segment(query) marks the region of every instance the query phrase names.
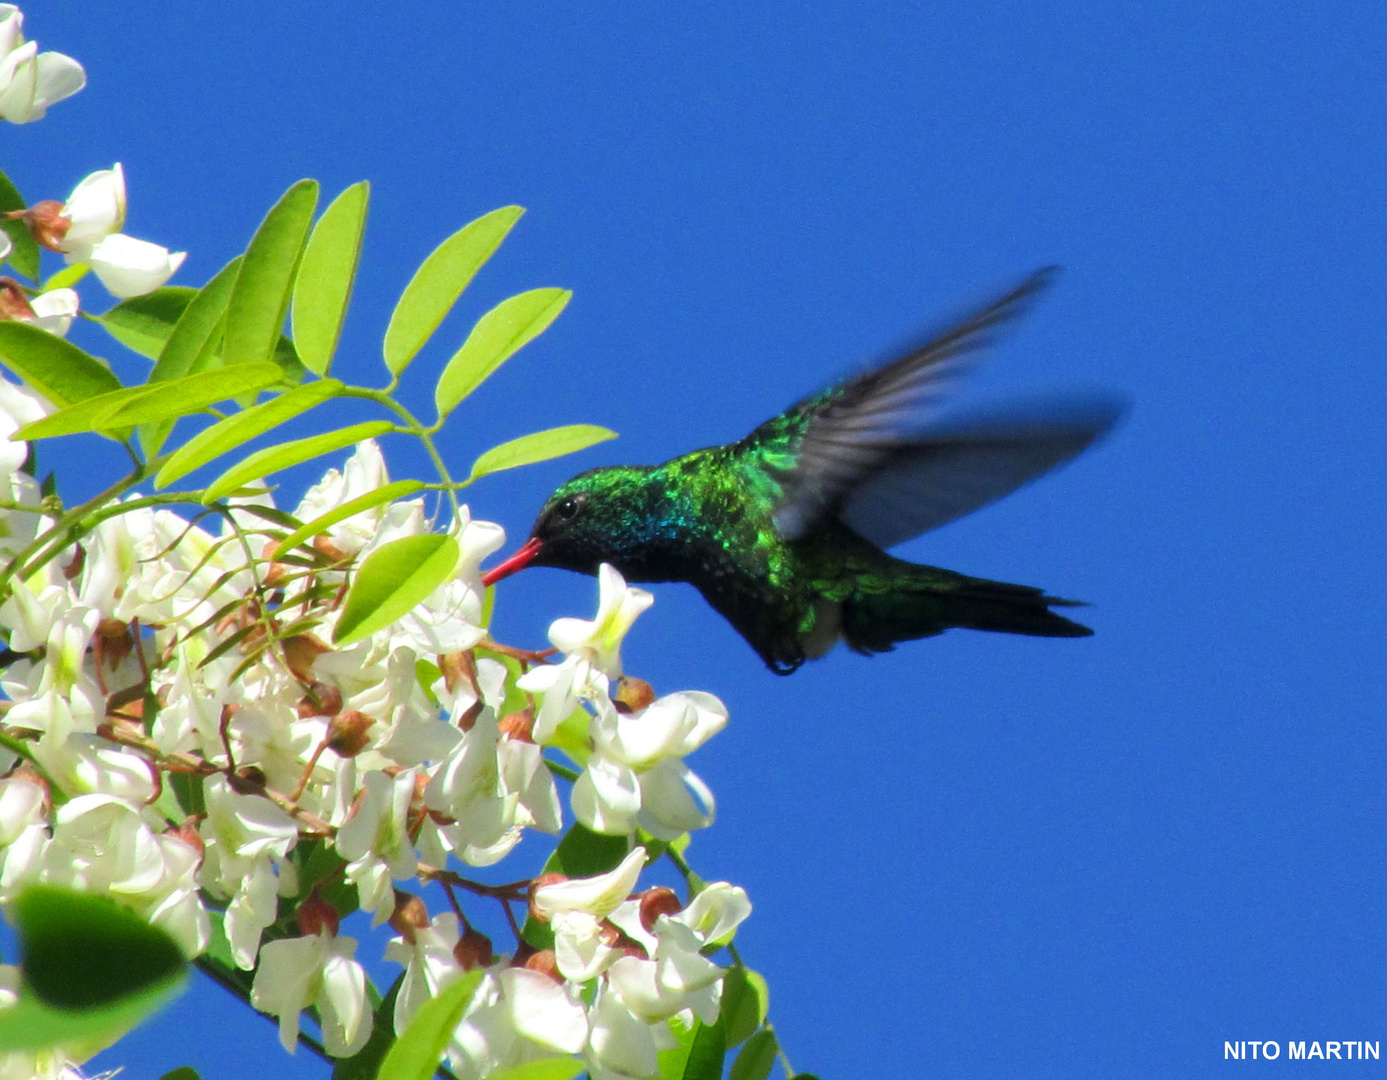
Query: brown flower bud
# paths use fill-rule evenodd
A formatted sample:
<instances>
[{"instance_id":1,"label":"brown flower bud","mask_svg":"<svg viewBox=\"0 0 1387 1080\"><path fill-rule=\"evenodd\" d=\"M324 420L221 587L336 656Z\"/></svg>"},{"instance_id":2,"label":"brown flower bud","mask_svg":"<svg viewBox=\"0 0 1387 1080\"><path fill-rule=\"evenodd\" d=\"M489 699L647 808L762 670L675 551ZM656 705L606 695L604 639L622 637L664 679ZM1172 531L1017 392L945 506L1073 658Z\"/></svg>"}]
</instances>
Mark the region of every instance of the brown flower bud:
<instances>
[{"instance_id":1,"label":"brown flower bud","mask_svg":"<svg viewBox=\"0 0 1387 1080\"><path fill-rule=\"evenodd\" d=\"M540 887L569 880L567 875L557 872L546 872L541 874L533 880L530 891L530 897L529 912L530 916L541 922L548 922L549 916L538 911L534 902L534 894Z\"/></svg>"},{"instance_id":2,"label":"brown flower bud","mask_svg":"<svg viewBox=\"0 0 1387 1080\"><path fill-rule=\"evenodd\" d=\"M308 688L307 692L296 706L297 715L302 719L314 716L334 716L342 710L343 698L341 691L336 686L321 682L313 682Z\"/></svg>"},{"instance_id":3,"label":"brown flower bud","mask_svg":"<svg viewBox=\"0 0 1387 1080\"><path fill-rule=\"evenodd\" d=\"M333 717L329 724L326 736L327 746L340 756L346 758L355 757L369 744L369 732L375 722L373 718L357 710L349 710L339 713Z\"/></svg>"},{"instance_id":4,"label":"brown flower bud","mask_svg":"<svg viewBox=\"0 0 1387 1080\"><path fill-rule=\"evenodd\" d=\"M205 849L203 840L196 826L196 818L190 817L178 826L171 826L164 830L165 834L185 844L196 851L201 856Z\"/></svg>"},{"instance_id":5,"label":"brown flower bud","mask_svg":"<svg viewBox=\"0 0 1387 1080\"><path fill-rule=\"evenodd\" d=\"M71 226L72 222L61 214L64 205L54 200L44 200L34 204L25 210L10 212L6 217L23 220L38 244L52 251L61 252L61 242L65 237Z\"/></svg>"},{"instance_id":6,"label":"brown flower bud","mask_svg":"<svg viewBox=\"0 0 1387 1080\"><path fill-rule=\"evenodd\" d=\"M460 937L453 950L453 955L464 970L489 967L494 961L494 953L491 940L484 934L469 926Z\"/></svg>"},{"instance_id":7,"label":"brown flower bud","mask_svg":"<svg viewBox=\"0 0 1387 1080\"><path fill-rule=\"evenodd\" d=\"M639 911L642 925L648 931L653 932L656 921L660 915L672 915L682 910L684 906L672 889L661 886L653 886L640 895Z\"/></svg>"},{"instance_id":8,"label":"brown flower bud","mask_svg":"<svg viewBox=\"0 0 1387 1080\"><path fill-rule=\"evenodd\" d=\"M100 621L96 629L96 647L109 670L114 670L131 652L134 646L134 638L129 624L120 620L108 618Z\"/></svg>"},{"instance_id":9,"label":"brown flower bud","mask_svg":"<svg viewBox=\"0 0 1387 1080\"><path fill-rule=\"evenodd\" d=\"M619 678L616 692L613 696L613 702L619 712L628 713L635 713L644 709L656 700L656 695L650 684L638 678L624 675Z\"/></svg>"},{"instance_id":10,"label":"brown flower bud","mask_svg":"<svg viewBox=\"0 0 1387 1080\"><path fill-rule=\"evenodd\" d=\"M292 673L303 682L310 683L314 681L312 669L317 657L331 650L329 646L314 634L300 634L286 638L282 642L286 663Z\"/></svg>"},{"instance_id":11,"label":"brown flower bud","mask_svg":"<svg viewBox=\"0 0 1387 1080\"><path fill-rule=\"evenodd\" d=\"M76 579L81 573L84 567L86 558L86 549L79 544L75 546L73 558L63 567L62 571L65 579L69 581Z\"/></svg>"},{"instance_id":12,"label":"brown flower bud","mask_svg":"<svg viewBox=\"0 0 1387 1080\"><path fill-rule=\"evenodd\" d=\"M430 923L428 912L421 898L416 895L398 889L394 890L395 906L388 924L404 937L409 943L413 943L417 931L428 927Z\"/></svg>"},{"instance_id":13,"label":"brown flower bud","mask_svg":"<svg viewBox=\"0 0 1387 1080\"><path fill-rule=\"evenodd\" d=\"M315 936L325 930L334 936L338 933L340 922L339 915L334 907L316 895L312 895L300 905L296 912L296 920L301 933L306 936Z\"/></svg>"},{"instance_id":14,"label":"brown flower bud","mask_svg":"<svg viewBox=\"0 0 1387 1080\"><path fill-rule=\"evenodd\" d=\"M551 949L544 949L533 953L520 965L529 970L541 973L560 983L564 980L558 969L555 951Z\"/></svg>"},{"instance_id":15,"label":"brown flower bud","mask_svg":"<svg viewBox=\"0 0 1387 1080\"><path fill-rule=\"evenodd\" d=\"M266 784L266 777L262 770L256 766L247 766L237 770L228 777L228 782L232 789L240 794L247 794L264 795Z\"/></svg>"},{"instance_id":16,"label":"brown flower bud","mask_svg":"<svg viewBox=\"0 0 1387 1080\"><path fill-rule=\"evenodd\" d=\"M8 277L0 277L0 320L15 321L33 321L35 316L26 293L16 280Z\"/></svg>"},{"instance_id":17,"label":"brown flower bud","mask_svg":"<svg viewBox=\"0 0 1387 1080\"><path fill-rule=\"evenodd\" d=\"M533 710L527 709L508 714L499 721L499 730L502 737L528 743L533 742L532 732L534 717Z\"/></svg>"},{"instance_id":18,"label":"brown flower bud","mask_svg":"<svg viewBox=\"0 0 1387 1080\"><path fill-rule=\"evenodd\" d=\"M439 655L437 659L440 671L445 679L445 684L449 690L455 692L460 682L465 679L470 686L476 686L476 666L474 654L468 650Z\"/></svg>"},{"instance_id":19,"label":"brown flower bud","mask_svg":"<svg viewBox=\"0 0 1387 1080\"><path fill-rule=\"evenodd\" d=\"M324 534L320 534L312 539L311 543L313 548L325 557L331 563L335 564L348 562L351 558L338 547Z\"/></svg>"}]
</instances>

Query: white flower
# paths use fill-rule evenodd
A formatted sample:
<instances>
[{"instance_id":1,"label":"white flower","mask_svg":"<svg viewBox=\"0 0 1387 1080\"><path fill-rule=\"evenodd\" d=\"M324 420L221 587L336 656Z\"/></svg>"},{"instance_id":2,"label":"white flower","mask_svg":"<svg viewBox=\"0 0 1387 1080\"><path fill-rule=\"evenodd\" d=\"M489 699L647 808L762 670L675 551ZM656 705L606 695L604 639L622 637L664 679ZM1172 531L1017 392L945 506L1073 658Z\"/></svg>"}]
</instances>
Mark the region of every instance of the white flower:
<instances>
[{"instance_id":1,"label":"white flower","mask_svg":"<svg viewBox=\"0 0 1387 1080\"><path fill-rule=\"evenodd\" d=\"M39 53L36 41L25 43L22 35L23 15L15 5L3 4L0 8L0 73L0 116L17 124L42 119L48 106L74 94L85 86L85 72L77 61L65 55L53 52Z\"/></svg>"},{"instance_id":2,"label":"white flower","mask_svg":"<svg viewBox=\"0 0 1387 1080\"><path fill-rule=\"evenodd\" d=\"M65 337L79 310L80 300L78 293L72 288L60 288L47 291L33 298L30 303L34 316L32 324L59 337Z\"/></svg>"},{"instance_id":3,"label":"white flower","mask_svg":"<svg viewBox=\"0 0 1387 1080\"><path fill-rule=\"evenodd\" d=\"M106 237L94 247L86 260L98 278L111 294L122 299L139 296L153 291L163 285L181 265L186 257L186 252L170 252L166 247L121 234Z\"/></svg>"},{"instance_id":4,"label":"white flower","mask_svg":"<svg viewBox=\"0 0 1387 1080\"><path fill-rule=\"evenodd\" d=\"M627 586L619 571L605 562L599 569L600 602L596 619L591 621L572 618L561 618L552 623L549 632L550 641L566 655L580 654L586 657L596 669L613 679L621 674L620 649L622 640L640 614L653 603L654 597L647 591Z\"/></svg>"},{"instance_id":5,"label":"white flower","mask_svg":"<svg viewBox=\"0 0 1387 1080\"><path fill-rule=\"evenodd\" d=\"M429 926L415 929L412 943L403 937L393 938L386 944L385 959L405 966L406 971L396 998L393 1020L396 1035L403 1033L413 1015L424 1002L434 997L464 971L452 952L460 937L455 914L448 912L434 917Z\"/></svg>"},{"instance_id":6,"label":"white flower","mask_svg":"<svg viewBox=\"0 0 1387 1080\"><path fill-rule=\"evenodd\" d=\"M319 1010L324 1048L332 1057L352 1057L364 1046L372 1031L372 1015L366 991L366 976L360 964L352 959L357 941L324 933L316 936L290 938L267 943L262 950L251 993L251 1003L259 1010L279 1017L280 1042L291 1054L296 1048L301 1010L314 1005Z\"/></svg>"},{"instance_id":7,"label":"white flower","mask_svg":"<svg viewBox=\"0 0 1387 1080\"><path fill-rule=\"evenodd\" d=\"M58 215L71 223L59 244L69 263L89 261L93 250L101 241L121 231L125 221L127 206L126 184L122 167L118 162L111 169L94 172L83 179L71 193Z\"/></svg>"},{"instance_id":8,"label":"white flower","mask_svg":"<svg viewBox=\"0 0 1387 1080\"><path fill-rule=\"evenodd\" d=\"M419 865L408 835L408 811L415 788L416 769L409 769L392 778L379 771L368 772L364 779L364 796L355 814L338 829L336 844L339 853L347 860L346 879L358 887L361 909L373 911L373 927L389 918L394 909L394 894L391 879L399 880L413 877Z\"/></svg>"},{"instance_id":9,"label":"white flower","mask_svg":"<svg viewBox=\"0 0 1387 1080\"><path fill-rule=\"evenodd\" d=\"M586 1058L593 1080L625 1080L632 1077L654 1077L658 1071L658 1053L654 1035L650 1024L633 1015L609 988L603 987L590 1013L591 1030Z\"/></svg>"},{"instance_id":10,"label":"white flower","mask_svg":"<svg viewBox=\"0 0 1387 1080\"><path fill-rule=\"evenodd\" d=\"M572 879L539 886L534 892L533 902L534 910L542 916L551 917L562 911L583 911L598 917L610 915L632 893L646 859L646 848L638 846L632 850L616 868L604 874L589 878Z\"/></svg>"}]
</instances>

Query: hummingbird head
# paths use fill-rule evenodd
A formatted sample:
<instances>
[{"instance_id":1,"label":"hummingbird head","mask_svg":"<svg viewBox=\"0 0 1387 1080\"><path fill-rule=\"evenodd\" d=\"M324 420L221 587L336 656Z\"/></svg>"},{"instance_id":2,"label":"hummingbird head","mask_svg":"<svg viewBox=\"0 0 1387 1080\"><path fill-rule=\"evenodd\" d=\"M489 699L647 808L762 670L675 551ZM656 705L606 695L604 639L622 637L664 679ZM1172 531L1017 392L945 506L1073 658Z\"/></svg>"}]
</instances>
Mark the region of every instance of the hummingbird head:
<instances>
[{"instance_id":1,"label":"hummingbird head","mask_svg":"<svg viewBox=\"0 0 1387 1080\"><path fill-rule=\"evenodd\" d=\"M622 556L640 530L640 523L648 501L645 478L651 469L640 467L611 467L589 470L568 480L549 497L539 514L529 539L515 553L482 576L484 585L490 585L530 565L555 567L594 575L603 561L622 567Z\"/></svg>"}]
</instances>

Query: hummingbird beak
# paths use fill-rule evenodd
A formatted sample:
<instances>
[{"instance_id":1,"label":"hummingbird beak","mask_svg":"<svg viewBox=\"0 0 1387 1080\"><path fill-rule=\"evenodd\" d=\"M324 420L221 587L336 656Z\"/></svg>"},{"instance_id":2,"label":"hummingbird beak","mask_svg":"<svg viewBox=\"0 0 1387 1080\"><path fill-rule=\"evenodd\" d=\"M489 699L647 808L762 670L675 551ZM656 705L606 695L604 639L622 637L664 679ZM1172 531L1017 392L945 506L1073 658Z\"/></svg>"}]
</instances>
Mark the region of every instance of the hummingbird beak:
<instances>
[{"instance_id":1,"label":"hummingbird beak","mask_svg":"<svg viewBox=\"0 0 1387 1080\"><path fill-rule=\"evenodd\" d=\"M531 537L511 556L482 575L482 584L489 587L500 580L510 576L525 568L540 552L544 543L537 537Z\"/></svg>"}]
</instances>

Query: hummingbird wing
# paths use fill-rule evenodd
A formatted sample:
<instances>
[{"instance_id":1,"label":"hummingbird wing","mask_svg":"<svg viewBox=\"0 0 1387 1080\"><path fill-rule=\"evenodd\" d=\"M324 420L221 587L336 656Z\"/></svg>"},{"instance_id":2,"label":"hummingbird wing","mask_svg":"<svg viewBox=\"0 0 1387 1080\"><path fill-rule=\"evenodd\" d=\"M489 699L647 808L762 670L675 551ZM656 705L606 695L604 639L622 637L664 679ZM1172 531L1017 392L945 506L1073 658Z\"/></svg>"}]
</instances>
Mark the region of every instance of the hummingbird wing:
<instances>
[{"instance_id":1,"label":"hummingbird wing","mask_svg":"<svg viewBox=\"0 0 1387 1080\"><path fill-rule=\"evenodd\" d=\"M990 343L997 329L1022 314L1031 299L1050 283L1058 269L1050 266L1034 273L1014 288L898 358L803 401L750 433L740 446L759 455L781 485L781 494L774 521L787 540L802 537L823 519L838 512L855 491L894 464L901 483L889 488L893 496L908 494L902 490L912 470L905 464L911 448L921 446L920 422L923 409L937 402L979 349ZM1045 465L968 507L972 509L1002 495L1051 465Z\"/></svg>"},{"instance_id":2,"label":"hummingbird wing","mask_svg":"<svg viewBox=\"0 0 1387 1080\"><path fill-rule=\"evenodd\" d=\"M1074 457L1110 430L1127 408L1124 400L1108 395L1016 406L1003 413L957 420L920 434L916 441L898 446L873 472L843 496L835 515L854 531L880 547L889 548L989 504Z\"/></svg>"}]
</instances>

